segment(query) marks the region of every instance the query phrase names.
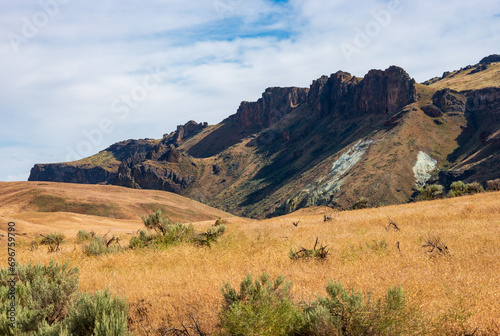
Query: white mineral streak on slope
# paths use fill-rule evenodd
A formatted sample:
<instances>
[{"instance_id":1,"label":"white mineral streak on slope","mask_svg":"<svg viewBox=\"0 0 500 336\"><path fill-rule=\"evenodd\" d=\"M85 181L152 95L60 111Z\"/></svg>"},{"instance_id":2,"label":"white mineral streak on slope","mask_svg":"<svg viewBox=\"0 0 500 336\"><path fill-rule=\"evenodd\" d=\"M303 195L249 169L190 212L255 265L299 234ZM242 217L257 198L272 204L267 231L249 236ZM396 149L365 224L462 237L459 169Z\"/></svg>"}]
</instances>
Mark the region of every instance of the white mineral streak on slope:
<instances>
[{"instance_id":1,"label":"white mineral streak on slope","mask_svg":"<svg viewBox=\"0 0 500 336\"><path fill-rule=\"evenodd\" d=\"M437 162L436 160L432 159L429 155L422 151L420 151L417 157L417 161L413 169L414 175L416 179L416 183L417 187L422 187L431 177L431 172L435 169Z\"/></svg>"},{"instance_id":2,"label":"white mineral streak on slope","mask_svg":"<svg viewBox=\"0 0 500 336\"><path fill-rule=\"evenodd\" d=\"M328 204L332 195L338 192L344 181L344 176L355 164L359 162L365 153L369 146L374 141L370 140L360 140L355 144L333 163L332 168L327 176L322 177L301 189L297 194L288 200L287 199L286 205L287 213L296 210L299 206L322 205Z\"/></svg>"}]
</instances>

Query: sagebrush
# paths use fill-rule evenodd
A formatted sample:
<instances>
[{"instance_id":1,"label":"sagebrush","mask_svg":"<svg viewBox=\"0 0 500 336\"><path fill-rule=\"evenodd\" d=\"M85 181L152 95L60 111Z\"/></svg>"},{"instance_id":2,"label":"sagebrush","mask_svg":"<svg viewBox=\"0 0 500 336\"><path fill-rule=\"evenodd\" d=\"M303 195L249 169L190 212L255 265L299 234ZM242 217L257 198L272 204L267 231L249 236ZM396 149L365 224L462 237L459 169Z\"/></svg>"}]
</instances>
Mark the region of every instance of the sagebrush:
<instances>
[{"instance_id":1,"label":"sagebrush","mask_svg":"<svg viewBox=\"0 0 500 336\"><path fill-rule=\"evenodd\" d=\"M79 268L71 268L67 262L60 265L51 260L48 266L30 263L26 266L20 264L16 265L15 302L15 325L8 319L11 302L10 284L12 279L11 270L7 268L0 268L0 334L5 336L34 335L44 336L55 335L79 335L83 336L102 335L113 335L120 336L128 334L127 325L128 307L125 300L118 297L113 297L107 290L93 294L77 294L79 275Z\"/></svg>"}]
</instances>

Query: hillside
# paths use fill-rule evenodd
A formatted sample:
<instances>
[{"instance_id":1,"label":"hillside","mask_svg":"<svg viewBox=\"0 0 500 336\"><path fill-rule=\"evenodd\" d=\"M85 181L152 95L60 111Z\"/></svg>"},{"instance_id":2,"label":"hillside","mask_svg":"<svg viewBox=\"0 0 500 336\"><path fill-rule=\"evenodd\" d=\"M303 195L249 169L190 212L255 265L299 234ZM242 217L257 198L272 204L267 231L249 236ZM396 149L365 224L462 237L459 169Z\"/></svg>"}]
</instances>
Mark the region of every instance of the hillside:
<instances>
[{"instance_id":1,"label":"hillside","mask_svg":"<svg viewBox=\"0 0 500 336\"><path fill-rule=\"evenodd\" d=\"M492 55L482 59L478 64L467 66L458 70L450 71L445 72L441 77L436 77L425 82L425 84L437 89L443 89L447 88L459 91L483 89L489 87L499 87L500 65L500 55Z\"/></svg>"},{"instance_id":2,"label":"hillside","mask_svg":"<svg viewBox=\"0 0 500 336\"><path fill-rule=\"evenodd\" d=\"M213 220L219 217L232 217L232 215L169 192L149 190L137 190L116 186L90 185L61 183L13 182L0 182L0 233L6 235L7 222L16 221L18 231L25 233L28 238L32 238L39 233L44 234L61 230L75 234L80 230L94 231L99 232L132 233L143 227L140 216L161 209L164 215L168 216L172 221L186 222L193 222Z\"/></svg>"},{"instance_id":3,"label":"hillside","mask_svg":"<svg viewBox=\"0 0 500 336\"><path fill-rule=\"evenodd\" d=\"M362 197L368 198L371 206L406 203L414 197L418 188L428 182L440 182L447 186L456 180L485 182L499 177L500 151L500 77L497 59L491 56L480 64L419 85L401 68L393 66L385 70L372 70L362 78L340 71L313 81L309 88L268 88L257 102L242 102L236 113L215 126L191 121L161 139L129 140L117 143L92 157L70 163L34 165L29 181L53 181L60 182L113 184L133 188L167 190L234 214L257 218L277 216L311 205L348 209Z\"/></svg>"},{"instance_id":4,"label":"hillside","mask_svg":"<svg viewBox=\"0 0 500 336\"><path fill-rule=\"evenodd\" d=\"M212 335L218 330L218 313L222 303L221 286L228 281L236 289L247 273L255 277L266 271L273 277L283 275L293 283L292 292L293 301L299 305L314 300L316 295L325 295L325 287L329 280L339 281L347 288L365 292L372 291L374 299L383 296L389 287L402 285L408 303L422 323L415 326L425 328L423 335L458 335L473 334L487 336L499 335L500 301L497 296L500 276L500 192L490 192L472 196L353 211L333 212L327 208L311 207L284 216L258 221L234 217L228 219L226 233L210 248L185 243L162 249L125 250L119 253L93 257L84 255L79 243L74 242L75 228L84 227L82 223L115 223L115 232L124 232L122 246L127 247L125 231L139 228L139 223L100 217L82 216L60 213L67 220L58 224L56 231L65 234L68 240L57 253L48 253L44 246L30 251L28 242L43 228L18 222L19 228L30 230L28 236L17 236L17 260L24 265L31 261L46 264L52 259L60 263L67 261L80 269L80 291L89 293L107 287L114 293L127 298L130 307L129 328L136 335L159 335L168 328L191 324L190 315L196 318L205 332ZM288 256L291 246L312 248L316 239L328 248L329 254L325 260L291 260ZM432 237L439 237L447 247L448 254L430 253L423 246ZM159 195L164 193L97 186L105 198L108 190L118 190L130 196ZM7 265L7 253L1 253L0 260L2 266ZM324 223L323 214L332 214L332 220ZM389 225L390 219L398 224L399 232ZM206 227L209 223L194 223L196 227ZM6 228L2 221L0 229Z\"/></svg>"}]
</instances>

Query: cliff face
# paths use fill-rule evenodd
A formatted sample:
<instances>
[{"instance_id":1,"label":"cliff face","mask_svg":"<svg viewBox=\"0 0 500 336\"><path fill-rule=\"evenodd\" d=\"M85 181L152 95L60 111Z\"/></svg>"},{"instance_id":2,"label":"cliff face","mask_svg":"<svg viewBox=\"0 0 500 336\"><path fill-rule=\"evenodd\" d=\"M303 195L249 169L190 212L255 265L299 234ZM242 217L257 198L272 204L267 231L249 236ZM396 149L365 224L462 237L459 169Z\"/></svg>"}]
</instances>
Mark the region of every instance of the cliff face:
<instances>
[{"instance_id":1,"label":"cliff face","mask_svg":"<svg viewBox=\"0 0 500 336\"><path fill-rule=\"evenodd\" d=\"M180 193L190 185L194 179L192 175L194 166L191 165L192 161L179 151L177 147L187 140L196 135L208 127L207 123L198 123L190 121L184 125L179 125L176 131L170 134L165 134L163 139L154 144L150 144L141 147L132 154L131 152L122 160L115 178L112 183L117 185L134 188L153 189L163 190L176 193ZM185 169L186 166L191 168Z\"/></svg>"},{"instance_id":2,"label":"cliff face","mask_svg":"<svg viewBox=\"0 0 500 336\"><path fill-rule=\"evenodd\" d=\"M312 83L308 97L308 102L314 113L324 116L331 114L347 117L359 116L367 114L392 115L406 105L416 101L416 93L415 82L403 69L393 66L384 71L378 70L372 70L361 80L345 72L338 72L328 77L324 76Z\"/></svg>"},{"instance_id":3,"label":"cliff face","mask_svg":"<svg viewBox=\"0 0 500 336\"><path fill-rule=\"evenodd\" d=\"M113 182L116 176L116 174L101 167L93 167L86 169L81 169L83 168L62 164L36 164L31 170L29 181L47 181L56 182L75 183L98 184L109 184Z\"/></svg>"},{"instance_id":4,"label":"cliff face","mask_svg":"<svg viewBox=\"0 0 500 336\"><path fill-rule=\"evenodd\" d=\"M258 217L283 214L308 205L326 205L347 208L360 197L368 197L373 205L407 202L418 186L414 172L419 157L424 157L438 167L447 161L452 168L441 174L441 180L477 179L481 182L498 175L500 129L499 112L500 88L458 91L447 88L437 89L417 84L402 68L392 66L386 70L372 70L361 79L342 71L313 81L309 88L268 88L257 102L242 102L236 113L214 126L190 121L158 140L128 140L113 145L94 157L67 164L35 165L29 180L39 180L84 183L106 183L135 188L156 189L174 192L236 214ZM431 176L427 170L418 177L420 184L423 176ZM468 75L473 79L482 73Z\"/></svg>"},{"instance_id":5,"label":"cliff face","mask_svg":"<svg viewBox=\"0 0 500 336\"><path fill-rule=\"evenodd\" d=\"M157 165L151 162L142 162L135 164L122 164L115 180L113 184L133 188L162 190L180 194L185 189L189 186L193 179L193 176L183 176L171 169Z\"/></svg>"},{"instance_id":6,"label":"cliff face","mask_svg":"<svg viewBox=\"0 0 500 336\"><path fill-rule=\"evenodd\" d=\"M449 170L440 173L440 179L443 184L448 184L454 181L461 180L467 182L477 181L482 182L500 177L500 88L491 88L464 92L466 98L465 111L465 115L467 119L467 125L458 139L459 146L450 156L450 161L454 163Z\"/></svg>"},{"instance_id":7,"label":"cliff face","mask_svg":"<svg viewBox=\"0 0 500 336\"><path fill-rule=\"evenodd\" d=\"M240 128L254 130L261 130L270 126L280 120L291 111L299 105L305 102L307 97L308 89L295 87L287 88L274 87L266 89L261 98L256 102L242 102L235 115L230 117Z\"/></svg>"}]
</instances>

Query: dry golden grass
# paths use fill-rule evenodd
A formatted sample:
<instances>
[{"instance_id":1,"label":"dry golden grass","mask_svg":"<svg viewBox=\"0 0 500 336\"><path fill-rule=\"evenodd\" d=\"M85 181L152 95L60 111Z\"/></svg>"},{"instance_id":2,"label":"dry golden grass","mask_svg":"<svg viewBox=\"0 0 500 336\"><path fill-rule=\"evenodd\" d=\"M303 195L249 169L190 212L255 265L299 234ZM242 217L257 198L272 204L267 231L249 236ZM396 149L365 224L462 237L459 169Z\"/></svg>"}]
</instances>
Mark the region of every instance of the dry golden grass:
<instances>
[{"instance_id":1,"label":"dry golden grass","mask_svg":"<svg viewBox=\"0 0 500 336\"><path fill-rule=\"evenodd\" d=\"M67 261L80 268L80 291L93 291L106 287L127 298L130 305L130 329L138 335L149 335L162 326L179 326L192 312L210 333L217 329L217 315L222 303L220 288L227 280L235 287L249 273L255 276L267 271L273 276L284 275L293 282L294 297L297 302L314 299L314 294L324 294L328 280L333 279L357 290L372 291L375 297L383 295L389 286L400 284L407 294L410 302L421 310L432 325L442 325L445 317L453 313L472 313L465 325L471 333L477 327L492 335L500 333L500 290L500 192L458 198L355 211L333 212L333 221L323 222L323 214L328 212L328 208L310 208L279 218L257 221L233 217L228 219L226 233L211 249L185 244L162 250L139 250L98 257L85 257L77 245L66 243L60 252L49 254L42 248L33 252L22 246L18 247L17 258L22 263L34 261L46 264L51 258L61 262ZM293 261L287 256L291 246L313 248L316 237L330 249L330 256L324 261L305 260ZM429 235L439 235L449 248L449 256L430 257L421 246ZM374 241L387 241L388 249L376 251L366 246ZM388 216L397 223L401 231L387 230ZM193 223L200 231L214 221ZM6 253L0 253L1 266L6 264ZM68 233L74 230L68 225ZM298 227L291 224L299 221Z\"/></svg>"},{"instance_id":2,"label":"dry golden grass","mask_svg":"<svg viewBox=\"0 0 500 336\"><path fill-rule=\"evenodd\" d=\"M471 74L473 69L459 71L455 71L454 75L448 77L442 80L440 80L430 85L432 87L438 89L450 88L458 91L467 90L475 90L490 87L499 87L500 71L500 63L491 63L486 70Z\"/></svg>"},{"instance_id":3,"label":"dry golden grass","mask_svg":"<svg viewBox=\"0 0 500 336\"><path fill-rule=\"evenodd\" d=\"M173 193L154 190L140 190L110 185L95 185L47 182L0 182L0 216L6 217L25 212L39 211L36 201L43 197L49 202L51 198L71 204L86 204L91 206L117 208L118 216L111 212L109 217L127 219L140 220L140 213L156 211L158 207L165 209L165 214L175 221L197 221L232 216L227 213ZM50 221L46 221L43 225L50 225ZM85 214L85 206L80 213ZM49 208L51 204L44 204ZM71 206L66 206L71 210Z\"/></svg>"}]
</instances>

